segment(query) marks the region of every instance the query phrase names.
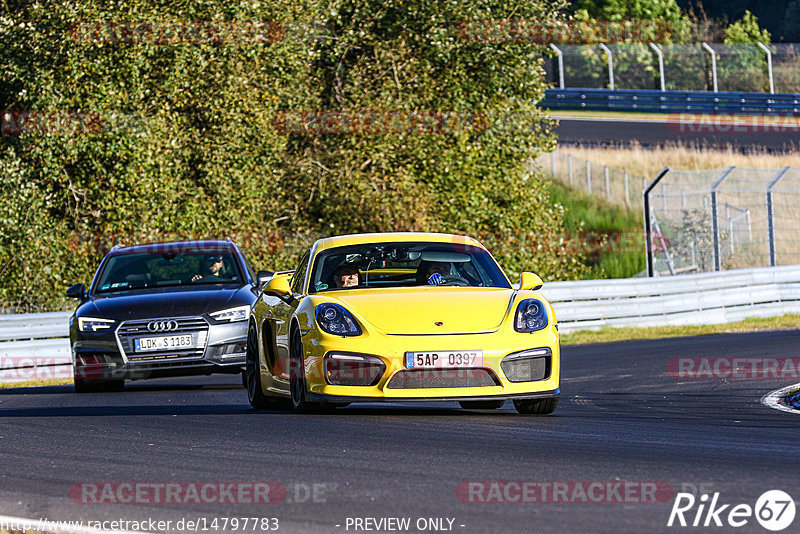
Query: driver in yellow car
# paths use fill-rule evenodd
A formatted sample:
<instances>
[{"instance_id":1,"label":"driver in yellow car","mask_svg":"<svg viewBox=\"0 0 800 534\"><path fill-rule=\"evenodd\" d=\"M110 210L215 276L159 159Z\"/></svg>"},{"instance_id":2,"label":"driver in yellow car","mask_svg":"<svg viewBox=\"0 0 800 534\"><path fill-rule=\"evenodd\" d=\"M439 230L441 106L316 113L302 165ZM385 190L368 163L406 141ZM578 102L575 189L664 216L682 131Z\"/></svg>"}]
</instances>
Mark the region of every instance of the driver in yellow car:
<instances>
[{"instance_id":1,"label":"driver in yellow car","mask_svg":"<svg viewBox=\"0 0 800 534\"><path fill-rule=\"evenodd\" d=\"M337 288L357 287L359 283L359 272L357 268L354 264L343 264L336 268L333 275L333 280Z\"/></svg>"}]
</instances>

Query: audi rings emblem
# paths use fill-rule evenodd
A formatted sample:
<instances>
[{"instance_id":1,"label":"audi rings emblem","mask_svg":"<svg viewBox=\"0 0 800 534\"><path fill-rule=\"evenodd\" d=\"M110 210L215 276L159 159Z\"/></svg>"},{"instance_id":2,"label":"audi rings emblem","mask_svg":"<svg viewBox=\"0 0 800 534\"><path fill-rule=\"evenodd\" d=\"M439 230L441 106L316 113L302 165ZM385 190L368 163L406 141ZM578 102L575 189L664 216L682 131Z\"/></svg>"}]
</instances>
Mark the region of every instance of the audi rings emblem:
<instances>
[{"instance_id":1,"label":"audi rings emblem","mask_svg":"<svg viewBox=\"0 0 800 534\"><path fill-rule=\"evenodd\" d=\"M178 329L178 325L177 321L173 320L167 321L152 321L147 324L148 331L153 332L166 332L173 331Z\"/></svg>"}]
</instances>

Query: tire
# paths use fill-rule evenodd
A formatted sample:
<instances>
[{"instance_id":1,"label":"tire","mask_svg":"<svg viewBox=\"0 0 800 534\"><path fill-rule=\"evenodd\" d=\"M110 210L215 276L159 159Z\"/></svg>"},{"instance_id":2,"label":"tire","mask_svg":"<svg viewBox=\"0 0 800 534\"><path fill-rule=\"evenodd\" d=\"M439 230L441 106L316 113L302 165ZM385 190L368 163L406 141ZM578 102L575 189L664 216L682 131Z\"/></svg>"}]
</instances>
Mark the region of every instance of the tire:
<instances>
[{"instance_id":1,"label":"tire","mask_svg":"<svg viewBox=\"0 0 800 534\"><path fill-rule=\"evenodd\" d=\"M112 380L107 380L101 383L102 391L109 392L120 392L124 390L125 379L114 379Z\"/></svg>"},{"instance_id":2,"label":"tire","mask_svg":"<svg viewBox=\"0 0 800 534\"><path fill-rule=\"evenodd\" d=\"M321 403L311 402L306 399L306 395L307 387L306 382L302 340L298 329L296 327L292 330L290 346L290 379L291 407L295 412L302 413L333 413L338 405L331 403Z\"/></svg>"},{"instance_id":3,"label":"tire","mask_svg":"<svg viewBox=\"0 0 800 534\"><path fill-rule=\"evenodd\" d=\"M514 400L514 405L518 413L522 414L539 415L547 415L554 412L558 404L559 398L557 397L549 397L551 398L537 399L526 399Z\"/></svg>"},{"instance_id":4,"label":"tire","mask_svg":"<svg viewBox=\"0 0 800 534\"><path fill-rule=\"evenodd\" d=\"M291 404L292 409L297 412L305 412L310 410L310 405L305 397L306 388L304 360L303 355L302 339L297 328L293 328L290 339L290 359L289 363L290 367L290 382Z\"/></svg>"},{"instance_id":5,"label":"tire","mask_svg":"<svg viewBox=\"0 0 800 534\"><path fill-rule=\"evenodd\" d=\"M87 393L93 393L98 392L102 390L102 384L97 381L88 381L74 376L74 386L75 392L80 394Z\"/></svg>"},{"instance_id":6,"label":"tire","mask_svg":"<svg viewBox=\"0 0 800 534\"><path fill-rule=\"evenodd\" d=\"M486 410L493 409L499 409L505 404L505 400L486 400L484 401L459 401L459 405L464 409Z\"/></svg>"},{"instance_id":7,"label":"tire","mask_svg":"<svg viewBox=\"0 0 800 534\"><path fill-rule=\"evenodd\" d=\"M246 347L246 362L243 377L250 405L255 409L266 409L279 407L280 399L275 398L264 395L262 390L260 369L258 351L257 336L255 324L250 323L248 330L248 335Z\"/></svg>"},{"instance_id":8,"label":"tire","mask_svg":"<svg viewBox=\"0 0 800 534\"><path fill-rule=\"evenodd\" d=\"M87 380L76 377L74 377L74 387L76 393L87 393L110 392L120 392L124 390L124 379L104 380Z\"/></svg>"}]
</instances>

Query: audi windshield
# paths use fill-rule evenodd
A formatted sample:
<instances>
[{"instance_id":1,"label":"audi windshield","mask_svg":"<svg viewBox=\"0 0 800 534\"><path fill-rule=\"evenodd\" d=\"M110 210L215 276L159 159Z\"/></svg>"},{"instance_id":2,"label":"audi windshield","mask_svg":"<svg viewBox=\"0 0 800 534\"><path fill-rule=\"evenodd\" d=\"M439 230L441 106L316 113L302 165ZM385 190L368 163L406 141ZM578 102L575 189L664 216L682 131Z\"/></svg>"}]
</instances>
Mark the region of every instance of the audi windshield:
<instances>
[{"instance_id":1,"label":"audi windshield","mask_svg":"<svg viewBox=\"0 0 800 534\"><path fill-rule=\"evenodd\" d=\"M104 266L95 287L96 293L106 293L158 287L177 286L195 286L212 284L243 283L242 272L233 254L229 252L222 253L219 249L209 251L201 251L157 254L147 253L131 253L112 256Z\"/></svg>"}]
</instances>

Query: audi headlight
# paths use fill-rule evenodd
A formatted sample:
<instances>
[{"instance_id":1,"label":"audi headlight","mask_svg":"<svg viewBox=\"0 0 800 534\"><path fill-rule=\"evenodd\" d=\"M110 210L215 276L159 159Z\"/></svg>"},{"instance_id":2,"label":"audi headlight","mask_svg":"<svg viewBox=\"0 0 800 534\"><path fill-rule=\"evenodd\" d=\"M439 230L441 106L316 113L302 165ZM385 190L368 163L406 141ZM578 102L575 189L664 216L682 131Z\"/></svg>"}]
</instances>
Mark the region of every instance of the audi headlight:
<instances>
[{"instance_id":1,"label":"audi headlight","mask_svg":"<svg viewBox=\"0 0 800 534\"><path fill-rule=\"evenodd\" d=\"M78 322L79 330L82 332L95 332L108 329L112 327L115 321L109 319L86 317L79 317Z\"/></svg>"},{"instance_id":2,"label":"audi headlight","mask_svg":"<svg viewBox=\"0 0 800 534\"><path fill-rule=\"evenodd\" d=\"M332 334L344 336L357 336L362 334L362 330L351 314L343 307L337 304L331 303L322 303L317 306L315 310L315 314L317 322L323 331Z\"/></svg>"},{"instance_id":3,"label":"audi headlight","mask_svg":"<svg viewBox=\"0 0 800 534\"><path fill-rule=\"evenodd\" d=\"M529 298L521 301L517 308L514 326L516 331L529 333L544 329L548 324L548 318L545 306L539 299Z\"/></svg>"},{"instance_id":4,"label":"audi headlight","mask_svg":"<svg viewBox=\"0 0 800 534\"><path fill-rule=\"evenodd\" d=\"M209 314L214 320L222 322L235 322L248 320L250 315L250 305L245 305L214 312Z\"/></svg>"}]
</instances>

